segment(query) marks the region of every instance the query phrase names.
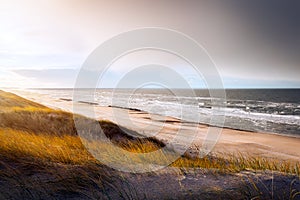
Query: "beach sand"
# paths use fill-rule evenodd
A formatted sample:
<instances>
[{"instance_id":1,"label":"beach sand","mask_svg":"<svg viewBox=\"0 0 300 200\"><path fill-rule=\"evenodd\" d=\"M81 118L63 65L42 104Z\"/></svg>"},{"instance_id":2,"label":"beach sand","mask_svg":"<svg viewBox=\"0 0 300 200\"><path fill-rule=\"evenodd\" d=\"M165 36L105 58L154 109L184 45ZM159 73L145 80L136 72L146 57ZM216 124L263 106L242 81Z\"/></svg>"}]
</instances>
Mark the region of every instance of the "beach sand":
<instances>
[{"instance_id":1,"label":"beach sand","mask_svg":"<svg viewBox=\"0 0 300 200\"><path fill-rule=\"evenodd\" d=\"M70 133L76 133L71 114L52 110L38 105L38 110L34 109L36 104L14 96L10 98L4 94L2 98L3 117L2 132L2 142L0 158L0 199L160 199L300 199L299 167L290 162L298 162L299 154L299 138L270 134L258 133L228 129L221 129L221 135L216 145L212 150L211 154L222 154L217 157L211 156L206 157L207 161L200 161L203 159L191 159L183 155L179 160L183 165L179 164L165 166L161 169L152 172L140 173L119 171L94 160L88 161L78 137L60 137L56 137L56 133L66 133L58 130L71 126ZM154 136L163 141L172 144L176 150L185 150L185 146L193 136L197 136L190 145L191 154L197 152L197 146L201 148L208 134L209 126L200 124L186 122L174 118L151 114L138 110L97 106L84 103L75 103L75 110L71 101L67 99L53 99L48 96L21 90L10 91L11 92L52 108L78 113L93 118L112 121L147 136ZM232 156L222 165L223 158L232 153L255 157L255 161ZM272 167L272 161L264 162L265 158L276 158L278 171ZM10 106L6 114L5 106ZM59 114L53 118L53 112ZM104 124L112 124L108 122L100 122ZM47 109L42 112L38 112L41 109ZM20 104L23 108L18 111ZM129 134L136 134L132 130ZM258 155L263 159L256 159ZM284 160L288 162L282 162L278 159ZM34 115L31 111L37 111Z\"/></svg>"},{"instance_id":2,"label":"beach sand","mask_svg":"<svg viewBox=\"0 0 300 200\"><path fill-rule=\"evenodd\" d=\"M12 92L20 96L45 105L52 108L64 110L70 112L74 112L89 117L101 120L109 120L129 129L136 131L146 136L154 136L161 140L174 146L175 151L177 149L181 150L186 148L185 145L189 144L189 150L192 155L197 154L198 150L203 146L203 143L208 134L209 126L207 125L185 122L175 118L162 116L148 113L143 111L112 107L106 107L95 105L91 105L84 103L74 103L75 109L73 109L73 102L62 99L53 99L46 95L36 93L23 90L10 90L7 92ZM263 157L285 161L296 162L300 162L300 138L289 136L276 134L252 132L223 128L219 137L211 153L216 154L221 154L225 157L232 154L237 155ZM190 140L195 136L191 144ZM87 110L92 111L94 112L87 112Z\"/></svg>"}]
</instances>

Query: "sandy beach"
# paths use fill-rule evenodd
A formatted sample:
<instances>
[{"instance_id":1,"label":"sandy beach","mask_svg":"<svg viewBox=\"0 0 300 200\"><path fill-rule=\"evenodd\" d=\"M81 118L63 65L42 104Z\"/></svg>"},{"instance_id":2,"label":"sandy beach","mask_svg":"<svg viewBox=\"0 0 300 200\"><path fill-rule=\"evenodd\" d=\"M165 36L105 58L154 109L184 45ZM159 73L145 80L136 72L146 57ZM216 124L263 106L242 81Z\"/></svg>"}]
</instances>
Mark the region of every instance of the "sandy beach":
<instances>
[{"instance_id":1,"label":"sandy beach","mask_svg":"<svg viewBox=\"0 0 300 200\"><path fill-rule=\"evenodd\" d=\"M170 142L178 149L183 148L186 143L185 139L190 137L191 135L196 136L189 148L189 150L193 155L202 146L203 142L207 135L209 126L201 124L191 123L185 122L175 118L162 116L148 113L143 111L112 107L104 107L96 105L91 105L84 103L76 103L76 113L101 120L109 120L129 129L136 131L146 136L154 136L167 143ZM270 158L284 161L297 162L300 160L300 138L298 137L267 133L262 133L245 131L223 128L218 141L211 153L216 154L221 154L224 156L234 154L241 154L244 156L252 156ZM42 104L52 108L64 110L69 112L73 112L73 102L65 99L52 99L45 95L22 90L11 90L8 92L12 92L20 96ZM92 115L85 111L93 108L94 112Z\"/></svg>"},{"instance_id":2,"label":"sandy beach","mask_svg":"<svg viewBox=\"0 0 300 200\"><path fill-rule=\"evenodd\" d=\"M299 199L299 170L297 146L299 138L226 129L222 129L222 133L215 147L209 155L202 158L190 157L196 154L207 136L208 126L179 120L174 118L154 115L135 109L104 107L83 102L74 104L68 99L53 99L46 95L42 95L25 91L12 91L20 96L0 91L0 103L1 107L0 128L1 141L0 146L0 199L200 199ZM74 116L88 128L87 134L98 132L93 124L101 125L102 131L112 142L125 150L126 154L120 154L113 151L108 143L94 138L87 140L78 137L79 133L74 122ZM165 159L173 155L173 151L167 150L163 157L151 156L147 157L139 156L166 147L187 151L173 162ZM73 111L83 115L101 120L97 121L69 113ZM184 147L195 134L196 136L189 149ZM93 147L99 154L91 154ZM115 161L122 165L110 165ZM92 113L86 112L92 108ZM117 125L107 120L119 123ZM96 155L103 155L99 159ZM128 156L127 152L133 153ZM90 144L92 148L87 149ZM159 168L148 168L154 166Z\"/></svg>"}]
</instances>

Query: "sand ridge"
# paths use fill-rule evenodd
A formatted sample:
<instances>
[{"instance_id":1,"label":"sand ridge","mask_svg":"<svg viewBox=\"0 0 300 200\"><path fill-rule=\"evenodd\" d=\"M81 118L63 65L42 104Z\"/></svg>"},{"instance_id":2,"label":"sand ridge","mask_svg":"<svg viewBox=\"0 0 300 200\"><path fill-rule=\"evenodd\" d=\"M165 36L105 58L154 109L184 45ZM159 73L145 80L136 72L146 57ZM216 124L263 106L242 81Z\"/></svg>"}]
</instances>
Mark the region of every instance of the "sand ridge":
<instances>
[{"instance_id":1,"label":"sand ridge","mask_svg":"<svg viewBox=\"0 0 300 200\"><path fill-rule=\"evenodd\" d=\"M109 120L129 129L136 131L146 136L154 136L166 142L170 142L178 148L184 148L187 138L191 137L191 135L196 137L191 145L191 151L195 147L201 147L206 136L209 126L207 125L186 122L175 118L157 115L138 110L127 109L116 107L105 107L97 105L93 105L82 102L74 103L76 107L77 113L90 117L103 120ZM219 139L211 153L226 155L237 154L256 156L299 162L300 160L300 138L284 135L236 130L227 128L223 128ZM53 108L64 110L72 113L73 111L73 102L69 100L48 98L50 96L22 90L15 90L9 91L23 97ZM93 109L93 114L86 112L86 110L90 110ZM180 129L180 135L178 135Z\"/></svg>"}]
</instances>

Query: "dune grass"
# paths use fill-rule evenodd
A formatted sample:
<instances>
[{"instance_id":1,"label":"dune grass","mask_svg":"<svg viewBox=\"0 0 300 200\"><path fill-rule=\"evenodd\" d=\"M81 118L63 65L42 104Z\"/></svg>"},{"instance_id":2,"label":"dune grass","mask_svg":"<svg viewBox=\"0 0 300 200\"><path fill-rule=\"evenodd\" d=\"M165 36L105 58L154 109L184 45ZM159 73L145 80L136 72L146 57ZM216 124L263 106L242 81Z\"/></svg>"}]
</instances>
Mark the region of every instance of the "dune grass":
<instances>
[{"instance_id":1,"label":"dune grass","mask_svg":"<svg viewBox=\"0 0 300 200\"><path fill-rule=\"evenodd\" d=\"M28 132L10 129L0 129L0 136L1 144L0 142L1 153L5 155L9 155L17 157L24 156L42 159L46 161L65 163L76 164L82 164L91 161L95 161L95 160L84 147L78 137L66 135L60 136L56 136L37 134L39 135Z\"/></svg>"},{"instance_id":2,"label":"dune grass","mask_svg":"<svg viewBox=\"0 0 300 200\"><path fill-rule=\"evenodd\" d=\"M93 162L95 163L100 162L94 158L82 143L82 141L79 137L70 135L56 136L29 133L24 131L18 131L11 129L0 129L0 149L2 155L9 155L14 157L25 156L41 159L47 161L69 164L84 164ZM179 158L170 165L174 167L185 168L199 168L214 169L220 172L239 172L245 170L268 170L277 171L299 175L300 168L298 164L294 164L287 162L281 162L277 160L269 160L264 158L239 156L234 155L230 156L227 156L227 159L213 156L209 156L202 158L191 158L186 155ZM125 145L120 145L123 149L136 153L144 153L157 151L158 146L150 142L142 143L141 141L135 142L129 142ZM122 160L118 155L114 155L114 150L107 144L99 141L90 143L89 147L97 150L102 154L101 158L111 159L113 161ZM157 162L157 158L153 157L146 157L139 156L126 159L134 159L134 162L139 163L153 163ZM168 162L168 154L161 154L165 156L165 162ZM164 163L160 158L159 162Z\"/></svg>"},{"instance_id":3,"label":"dune grass","mask_svg":"<svg viewBox=\"0 0 300 200\"><path fill-rule=\"evenodd\" d=\"M4 112L0 112L0 152L2 155L13 156L24 155L48 161L75 164L83 164L91 162L101 162L94 158L86 148L87 146L90 151L101 153L101 158L110 159L116 161L122 159L120 156L129 156L126 154L117 155L114 149L108 144L101 140L93 141L86 140L78 137L74 123L73 115L64 111L54 110L6 92L0 92L0 103L5 106ZM182 168L204 168L213 169L222 172L238 172L244 170L272 170L299 175L300 168L298 164L263 158L239 155L229 155L223 157L211 155L203 158L193 158L185 154L172 163L171 166ZM129 154L132 158L128 157L125 159L133 161L137 163L151 163L155 164L168 163L170 159L173 159L174 154L170 151L162 151L161 148L164 147L164 143L154 138L135 138L125 133L116 125L108 121L100 121L99 123L104 133L114 144L128 152L136 153L142 155ZM94 120L75 115L87 126L91 123L95 123ZM159 153L151 155L143 156L143 153L150 153L155 151ZM155 157L159 154L159 158Z\"/></svg>"},{"instance_id":4,"label":"dune grass","mask_svg":"<svg viewBox=\"0 0 300 200\"><path fill-rule=\"evenodd\" d=\"M190 158L184 156L174 162L172 165L173 166L185 168L202 168L215 169L222 173L233 172L238 172L246 170L256 171L265 170L283 172L289 174L294 174L300 176L299 169L300 171L300 167L299 163L290 162L273 159L269 159L262 157L245 156L240 154L236 155L227 155L225 159L219 156L209 156L202 158Z\"/></svg>"},{"instance_id":5,"label":"dune grass","mask_svg":"<svg viewBox=\"0 0 300 200\"><path fill-rule=\"evenodd\" d=\"M75 194L79 192L82 198L89 198L90 193L86 190L99 191L96 195L98 197L102 195L108 199L123 197L132 200L134 191L124 189L126 183L119 174L105 167L101 161L105 163L123 161L145 164L163 165L178 156L171 151L163 151L164 143L154 138L136 138L126 133L116 125L108 121L97 121L62 111L48 108L44 106L27 100L12 94L0 91L0 180L5 180L16 187L22 187L22 191L26 193L19 193L18 188L14 190L10 189L0 192L9 194L4 198L9 198L11 193L20 198L24 195L33 199L38 198L37 193L44 197L44 193L54 194L48 198L56 198L56 194L61 192ZM275 159L271 160L266 158L241 155L212 155L202 158L193 158L186 154L181 156L169 166L186 170L201 168L208 169L215 173L234 173L246 170L254 171L267 170L282 172L299 176L300 166L296 163L283 162ZM117 154L116 149L106 142L101 140L92 140L88 137L79 137L74 122L74 118L89 127L87 134L94 131L90 124L96 124L100 125L105 135L114 145L123 151L132 154ZM47 174L45 182L42 175L37 179L31 177L29 181L27 174ZM112 189L117 196L105 196L106 192ZM101 155L101 159L97 159L97 153ZM138 135L133 130L131 135ZM295 191L292 196L299 195ZM29 193L34 189L34 194ZM157 151L158 154L150 154ZM66 191L60 191L62 187Z\"/></svg>"},{"instance_id":6,"label":"dune grass","mask_svg":"<svg viewBox=\"0 0 300 200\"><path fill-rule=\"evenodd\" d=\"M25 107L31 107L43 109L47 108L47 107L37 103L31 101L8 92L0 91L0 109L2 112L7 110L9 111L14 107L24 108Z\"/></svg>"}]
</instances>

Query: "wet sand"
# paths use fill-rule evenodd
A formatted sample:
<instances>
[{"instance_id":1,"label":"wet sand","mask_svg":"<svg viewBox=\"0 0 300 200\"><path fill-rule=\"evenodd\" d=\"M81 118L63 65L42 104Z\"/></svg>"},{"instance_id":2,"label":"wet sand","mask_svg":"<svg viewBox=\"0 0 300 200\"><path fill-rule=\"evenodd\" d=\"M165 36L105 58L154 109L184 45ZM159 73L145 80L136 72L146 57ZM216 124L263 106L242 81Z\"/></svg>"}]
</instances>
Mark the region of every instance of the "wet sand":
<instances>
[{"instance_id":1,"label":"wet sand","mask_svg":"<svg viewBox=\"0 0 300 200\"><path fill-rule=\"evenodd\" d=\"M18 90L11 90L7 92L11 92L28 99L40 103L52 108L59 109L83 115L101 120L110 120L122 126L136 131L146 136L154 136L170 144L177 150L186 149L185 145L189 145L189 152L194 156L198 150L203 147L203 143L208 135L209 126L207 125L185 122L175 118L162 116L148 113L143 111L112 107L106 107L88 104L83 102L78 103L74 103L74 110L73 107L73 102L67 99L52 99L47 95L43 95L26 91ZM225 156L232 154L241 154L247 156L257 156L295 162L300 162L300 138L277 134L263 133L244 131L223 128L219 137L211 153L218 154Z\"/></svg>"}]
</instances>

